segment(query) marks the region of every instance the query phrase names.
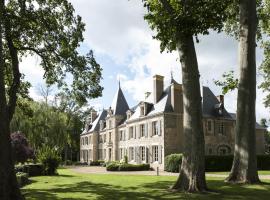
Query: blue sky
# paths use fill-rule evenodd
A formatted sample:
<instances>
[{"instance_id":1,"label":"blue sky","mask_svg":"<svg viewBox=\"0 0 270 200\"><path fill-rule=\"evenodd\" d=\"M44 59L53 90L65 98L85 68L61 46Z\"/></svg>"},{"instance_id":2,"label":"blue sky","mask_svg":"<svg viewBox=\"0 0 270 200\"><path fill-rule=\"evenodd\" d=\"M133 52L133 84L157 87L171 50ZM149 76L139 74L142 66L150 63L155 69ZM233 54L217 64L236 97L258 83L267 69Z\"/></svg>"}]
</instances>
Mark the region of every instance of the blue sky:
<instances>
[{"instance_id":1,"label":"blue sky","mask_svg":"<svg viewBox=\"0 0 270 200\"><path fill-rule=\"evenodd\" d=\"M119 0L115 1L109 0L71 0L75 8L77 14L81 15L83 20L86 24L85 40L80 51L85 52L93 48L97 60L103 69L103 77L102 84L104 88L103 97L94 100L90 100L89 104L96 107L97 109L108 108L118 87L118 80L121 79L121 86L130 106L134 106L138 101L143 99L145 92L152 91L152 75L159 74L165 76L165 87L170 79L170 72L173 71L174 77L177 81L181 82L181 72L177 52L169 53L160 53L158 41L152 39L154 32L149 29L147 23L142 19L145 12L141 0ZM231 70L238 72L237 43L234 39L224 34L217 34L212 32L210 35L199 37L200 43L196 45L197 54L201 77L201 84L208 86L217 95L221 93L221 89L214 85L213 79L219 79L223 72ZM31 95L36 99L41 99L35 87L42 82L43 71L39 66L39 59L36 57L27 57L21 64L21 71L26 74L26 78L31 81L34 87L31 90ZM260 89L257 92L257 122L260 118L269 116L269 110L265 109L262 103L264 95ZM236 108L236 92L231 92L225 96L225 104L227 109L231 112L235 112ZM257 61L258 67L262 60L262 53L258 48ZM258 83L262 80L258 75Z\"/></svg>"}]
</instances>

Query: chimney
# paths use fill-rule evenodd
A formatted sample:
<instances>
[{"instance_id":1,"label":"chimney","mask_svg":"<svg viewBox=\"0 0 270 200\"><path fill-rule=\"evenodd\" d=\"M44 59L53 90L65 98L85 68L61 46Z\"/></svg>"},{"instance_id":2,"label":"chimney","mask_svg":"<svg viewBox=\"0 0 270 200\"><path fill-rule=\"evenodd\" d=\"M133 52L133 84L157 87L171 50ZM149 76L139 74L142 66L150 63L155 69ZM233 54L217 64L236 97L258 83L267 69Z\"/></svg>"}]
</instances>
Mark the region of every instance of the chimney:
<instances>
[{"instance_id":1,"label":"chimney","mask_svg":"<svg viewBox=\"0 0 270 200\"><path fill-rule=\"evenodd\" d=\"M224 105L224 95L219 95L217 96L216 96L219 102Z\"/></svg>"},{"instance_id":2,"label":"chimney","mask_svg":"<svg viewBox=\"0 0 270 200\"><path fill-rule=\"evenodd\" d=\"M95 110L91 110L90 117L90 123L93 123L94 121L97 117L97 112Z\"/></svg>"},{"instance_id":3,"label":"chimney","mask_svg":"<svg viewBox=\"0 0 270 200\"><path fill-rule=\"evenodd\" d=\"M151 92L145 92L145 100L150 96Z\"/></svg>"},{"instance_id":4,"label":"chimney","mask_svg":"<svg viewBox=\"0 0 270 200\"><path fill-rule=\"evenodd\" d=\"M179 113L183 112L183 100L182 89L182 85L181 85L177 83L172 83L171 88L171 104L175 113Z\"/></svg>"},{"instance_id":5,"label":"chimney","mask_svg":"<svg viewBox=\"0 0 270 200\"><path fill-rule=\"evenodd\" d=\"M154 85L153 86L153 96L154 104L158 102L159 101L161 96L163 92L163 83L164 77L159 75L155 75L153 78Z\"/></svg>"}]
</instances>

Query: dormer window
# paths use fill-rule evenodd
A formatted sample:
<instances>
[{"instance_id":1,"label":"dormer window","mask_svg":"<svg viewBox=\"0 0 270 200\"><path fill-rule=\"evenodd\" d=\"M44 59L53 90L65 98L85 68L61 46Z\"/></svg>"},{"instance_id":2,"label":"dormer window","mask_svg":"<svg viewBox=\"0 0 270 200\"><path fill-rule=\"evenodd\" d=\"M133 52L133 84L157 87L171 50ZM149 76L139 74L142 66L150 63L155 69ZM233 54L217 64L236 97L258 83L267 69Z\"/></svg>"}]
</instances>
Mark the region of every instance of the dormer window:
<instances>
[{"instance_id":1,"label":"dormer window","mask_svg":"<svg viewBox=\"0 0 270 200\"><path fill-rule=\"evenodd\" d=\"M145 114L145 108L143 104L140 106L140 116L144 116Z\"/></svg>"}]
</instances>

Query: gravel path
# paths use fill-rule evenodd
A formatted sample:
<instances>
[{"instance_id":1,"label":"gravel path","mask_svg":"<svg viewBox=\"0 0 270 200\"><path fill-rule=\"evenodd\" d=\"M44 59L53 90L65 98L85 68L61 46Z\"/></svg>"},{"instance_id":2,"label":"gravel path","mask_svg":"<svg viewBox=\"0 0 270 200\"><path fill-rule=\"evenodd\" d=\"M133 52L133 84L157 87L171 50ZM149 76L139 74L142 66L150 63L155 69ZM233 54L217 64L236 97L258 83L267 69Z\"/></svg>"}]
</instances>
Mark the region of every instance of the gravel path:
<instances>
[{"instance_id":1,"label":"gravel path","mask_svg":"<svg viewBox=\"0 0 270 200\"><path fill-rule=\"evenodd\" d=\"M75 172L89 174L110 174L129 175L149 175L153 176L157 175L157 171L131 171L127 172L121 171L123 172L118 172L106 171L106 169L105 167L87 166L72 166L68 168ZM161 171L160 170L159 175L164 176L177 176L180 174L176 173L172 173L163 171ZM206 176L209 177L214 177L223 178L227 177L227 175L221 174L217 174L207 173ZM270 179L270 175L260 175L260 179Z\"/></svg>"}]
</instances>

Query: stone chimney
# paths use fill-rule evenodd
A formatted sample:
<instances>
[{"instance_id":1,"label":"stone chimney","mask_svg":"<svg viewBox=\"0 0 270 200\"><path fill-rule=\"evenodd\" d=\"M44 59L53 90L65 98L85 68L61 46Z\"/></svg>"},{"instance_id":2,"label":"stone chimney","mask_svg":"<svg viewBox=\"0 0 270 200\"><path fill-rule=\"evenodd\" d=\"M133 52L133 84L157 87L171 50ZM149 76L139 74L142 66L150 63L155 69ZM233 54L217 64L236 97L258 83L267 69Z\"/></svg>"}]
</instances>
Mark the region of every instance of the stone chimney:
<instances>
[{"instance_id":1,"label":"stone chimney","mask_svg":"<svg viewBox=\"0 0 270 200\"><path fill-rule=\"evenodd\" d=\"M163 88L164 82L163 84L164 77L159 75L155 75L153 78L153 96L154 104L158 102L160 99L163 92Z\"/></svg>"},{"instance_id":2,"label":"stone chimney","mask_svg":"<svg viewBox=\"0 0 270 200\"><path fill-rule=\"evenodd\" d=\"M171 88L171 104L175 113L179 113L183 112L183 100L182 89L182 85L181 85L177 83L172 83Z\"/></svg>"},{"instance_id":3,"label":"stone chimney","mask_svg":"<svg viewBox=\"0 0 270 200\"><path fill-rule=\"evenodd\" d=\"M91 110L90 117L90 123L93 123L94 121L97 117L97 112L95 110Z\"/></svg>"},{"instance_id":4,"label":"stone chimney","mask_svg":"<svg viewBox=\"0 0 270 200\"><path fill-rule=\"evenodd\" d=\"M224 105L224 95L220 95L216 96L219 102L220 103Z\"/></svg>"}]
</instances>

